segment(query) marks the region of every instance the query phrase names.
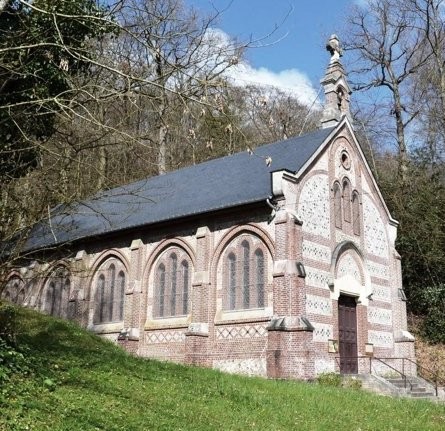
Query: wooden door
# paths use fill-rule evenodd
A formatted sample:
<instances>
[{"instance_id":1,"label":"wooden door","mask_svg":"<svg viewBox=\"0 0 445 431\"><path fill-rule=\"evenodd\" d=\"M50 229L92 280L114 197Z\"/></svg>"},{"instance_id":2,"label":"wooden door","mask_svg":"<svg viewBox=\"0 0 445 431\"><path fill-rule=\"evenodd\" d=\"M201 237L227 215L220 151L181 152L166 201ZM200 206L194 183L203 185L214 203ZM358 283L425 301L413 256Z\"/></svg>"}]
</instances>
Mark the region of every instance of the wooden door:
<instances>
[{"instance_id":1,"label":"wooden door","mask_svg":"<svg viewBox=\"0 0 445 431\"><path fill-rule=\"evenodd\" d=\"M340 372L343 374L356 374L358 371L357 344L357 323L356 302L355 298L341 295L338 301L339 331L339 343L340 365Z\"/></svg>"}]
</instances>

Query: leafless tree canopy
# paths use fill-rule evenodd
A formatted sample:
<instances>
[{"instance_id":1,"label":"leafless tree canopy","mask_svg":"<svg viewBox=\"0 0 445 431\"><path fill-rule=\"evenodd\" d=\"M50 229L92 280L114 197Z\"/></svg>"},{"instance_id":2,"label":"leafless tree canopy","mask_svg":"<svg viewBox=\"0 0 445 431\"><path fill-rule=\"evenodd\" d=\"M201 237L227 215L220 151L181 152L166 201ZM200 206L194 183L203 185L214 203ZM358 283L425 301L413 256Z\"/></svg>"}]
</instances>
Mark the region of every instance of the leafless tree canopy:
<instances>
[{"instance_id":1,"label":"leafless tree canopy","mask_svg":"<svg viewBox=\"0 0 445 431\"><path fill-rule=\"evenodd\" d=\"M291 96L278 91L234 87L225 72L240 62L252 41L238 42L217 30L218 12L205 16L192 9L183 0L117 0L113 2L94 0L8 0L0 2L0 57L0 176L2 183L0 209L0 240L23 237L35 221L48 217L51 208L60 203L68 204L105 189L211 158L247 149L264 142L306 132L315 126L315 119Z\"/></svg>"}]
</instances>

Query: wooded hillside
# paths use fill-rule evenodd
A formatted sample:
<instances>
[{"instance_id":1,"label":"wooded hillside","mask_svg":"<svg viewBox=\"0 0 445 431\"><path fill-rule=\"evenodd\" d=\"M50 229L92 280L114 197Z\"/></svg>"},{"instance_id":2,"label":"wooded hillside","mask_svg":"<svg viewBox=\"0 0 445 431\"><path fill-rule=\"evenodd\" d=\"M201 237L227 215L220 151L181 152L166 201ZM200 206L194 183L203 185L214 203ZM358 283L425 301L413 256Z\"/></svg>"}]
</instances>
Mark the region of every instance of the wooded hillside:
<instances>
[{"instance_id":1,"label":"wooded hillside","mask_svg":"<svg viewBox=\"0 0 445 431\"><path fill-rule=\"evenodd\" d=\"M204 17L181 0L117 0L113 2L90 0L0 0L0 242L15 239L16 247L1 268L20 256L20 241L35 222L48 216L49 210L57 204L73 202L105 189L223 155L253 148L260 144L304 133L317 127L318 112L298 102L295 96L273 88L234 85L225 72L242 61L251 41L226 40L216 30L218 13ZM349 63L349 78L356 91L355 126L372 167L394 217L400 221L397 248L402 257L404 284L411 312L426 316L423 332L434 342L445 341L445 202L444 179L445 111L445 21L443 0L370 0L352 10L345 26L345 63Z\"/></svg>"}]
</instances>

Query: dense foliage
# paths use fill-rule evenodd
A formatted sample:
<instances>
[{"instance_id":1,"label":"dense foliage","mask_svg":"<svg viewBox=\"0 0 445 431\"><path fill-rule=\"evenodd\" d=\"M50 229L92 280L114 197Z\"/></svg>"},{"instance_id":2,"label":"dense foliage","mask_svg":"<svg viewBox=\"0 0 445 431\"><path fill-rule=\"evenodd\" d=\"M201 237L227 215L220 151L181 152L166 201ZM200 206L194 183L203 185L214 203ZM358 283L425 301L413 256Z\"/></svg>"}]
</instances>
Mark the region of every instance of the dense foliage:
<instances>
[{"instance_id":1,"label":"dense foliage","mask_svg":"<svg viewBox=\"0 0 445 431\"><path fill-rule=\"evenodd\" d=\"M13 178L19 177L38 165L42 150L41 144L54 134L55 128L56 114L69 106L70 102L78 94L74 91L73 80L80 73L84 73L91 65L91 61L95 56L90 40L96 40L113 29L104 19L105 9L96 4L96 0L35 0L31 2L23 2L19 0L9 0L6 7L0 14L0 178L3 183Z\"/></svg>"}]
</instances>

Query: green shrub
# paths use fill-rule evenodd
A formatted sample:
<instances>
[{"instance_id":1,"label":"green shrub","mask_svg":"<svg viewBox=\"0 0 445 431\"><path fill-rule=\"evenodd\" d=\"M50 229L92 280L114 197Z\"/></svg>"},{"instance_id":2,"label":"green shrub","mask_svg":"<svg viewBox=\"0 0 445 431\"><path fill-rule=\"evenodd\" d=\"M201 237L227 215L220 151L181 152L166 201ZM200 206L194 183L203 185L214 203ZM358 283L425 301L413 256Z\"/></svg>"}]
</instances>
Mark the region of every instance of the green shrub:
<instances>
[{"instance_id":1,"label":"green shrub","mask_svg":"<svg viewBox=\"0 0 445 431\"><path fill-rule=\"evenodd\" d=\"M348 377L343 379L342 386L343 387L357 390L362 388L362 382L359 378L353 377Z\"/></svg>"},{"instance_id":2,"label":"green shrub","mask_svg":"<svg viewBox=\"0 0 445 431\"><path fill-rule=\"evenodd\" d=\"M11 305L0 302L0 339L6 343L10 345L15 345L16 336L17 328L17 311L15 307Z\"/></svg>"},{"instance_id":3,"label":"green shrub","mask_svg":"<svg viewBox=\"0 0 445 431\"><path fill-rule=\"evenodd\" d=\"M416 286L410 294L410 306L412 310L420 315L424 316L420 328L423 336L429 341L433 343L445 343L445 283L432 286L421 286L421 288Z\"/></svg>"},{"instance_id":4,"label":"green shrub","mask_svg":"<svg viewBox=\"0 0 445 431\"><path fill-rule=\"evenodd\" d=\"M329 386L340 387L341 385L342 379L340 375L340 374L333 372L325 372L327 373L322 373L317 376L317 382L322 385Z\"/></svg>"},{"instance_id":5,"label":"green shrub","mask_svg":"<svg viewBox=\"0 0 445 431\"><path fill-rule=\"evenodd\" d=\"M4 303L0 303L0 384L7 382L12 374L27 374L29 371L28 360L24 353L24 351L18 347L16 342L17 322L17 309L13 306Z\"/></svg>"},{"instance_id":6,"label":"green shrub","mask_svg":"<svg viewBox=\"0 0 445 431\"><path fill-rule=\"evenodd\" d=\"M422 323L422 333L430 342L435 343L445 343L445 314L444 310L438 307L432 307L427 315L424 319Z\"/></svg>"}]
</instances>

